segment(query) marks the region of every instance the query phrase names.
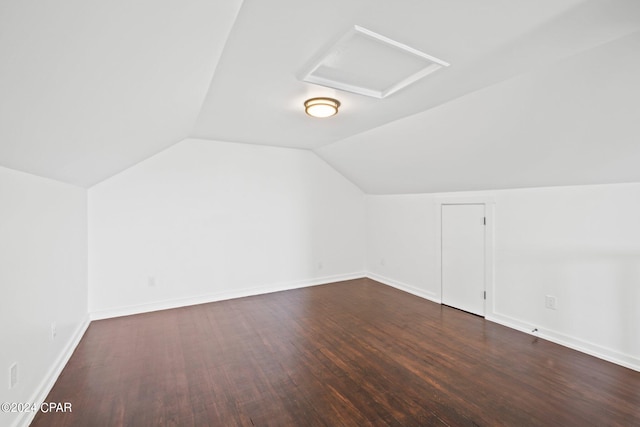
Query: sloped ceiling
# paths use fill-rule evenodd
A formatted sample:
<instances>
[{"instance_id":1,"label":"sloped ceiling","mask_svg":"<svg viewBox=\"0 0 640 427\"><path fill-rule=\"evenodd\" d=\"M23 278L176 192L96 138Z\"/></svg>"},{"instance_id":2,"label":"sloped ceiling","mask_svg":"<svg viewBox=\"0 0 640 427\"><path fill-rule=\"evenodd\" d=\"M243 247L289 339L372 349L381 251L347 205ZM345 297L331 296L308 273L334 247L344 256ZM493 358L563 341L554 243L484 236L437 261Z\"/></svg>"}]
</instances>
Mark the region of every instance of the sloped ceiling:
<instances>
[{"instance_id":1,"label":"sloped ceiling","mask_svg":"<svg viewBox=\"0 0 640 427\"><path fill-rule=\"evenodd\" d=\"M317 149L319 155L368 193L374 194L419 193L633 182L640 182L640 82L640 31L630 35L541 69L480 90L440 106Z\"/></svg>"},{"instance_id":2,"label":"sloped ceiling","mask_svg":"<svg viewBox=\"0 0 640 427\"><path fill-rule=\"evenodd\" d=\"M486 0L481 2L441 0L368 0L305 2L297 0L169 1L105 2L72 0L59 2L3 0L0 11L0 165L83 186L92 185L188 137L313 150L368 193L428 192L633 181L640 180L632 159L638 159L637 137L638 98L640 2L633 0ZM311 58L357 24L447 61L452 65L384 99L376 99L305 83L300 77ZM342 101L341 113L334 117L320 120L306 117L301 106L306 98L327 95Z\"/></svg>"},{"instance_id":3,"label":"sloped ceiling","mask_svg":"<svg viewBox=\"0 0 640 427\"><path fill-rule=\"evenodd\" d=\"M187 137L198 115L216 66L241 4L241 0L212 1L208 0L60 0L1 0L0 5L0 165L82 186L90 186L138 162Z\"/></svg>"}]
</instances>

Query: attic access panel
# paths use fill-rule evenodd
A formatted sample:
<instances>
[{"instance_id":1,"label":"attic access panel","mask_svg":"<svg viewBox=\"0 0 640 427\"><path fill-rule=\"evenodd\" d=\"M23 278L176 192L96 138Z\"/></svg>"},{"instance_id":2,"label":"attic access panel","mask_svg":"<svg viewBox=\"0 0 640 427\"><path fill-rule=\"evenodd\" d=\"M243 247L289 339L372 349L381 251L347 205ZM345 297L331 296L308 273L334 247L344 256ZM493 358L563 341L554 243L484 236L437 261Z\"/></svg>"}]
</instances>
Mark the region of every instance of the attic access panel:
<instances>
[{"instance_id":1,"label":"attic access panel","mask_svg":"<svg viewBox=\"0 0 640 427\"><path fill-rule=\"evenodd\" d=\"M355 26L351 30L315 59L302 79L307 82L376 98L384 98L449 64L446 62L360 26Z\"/></svg>"}]
</instances>

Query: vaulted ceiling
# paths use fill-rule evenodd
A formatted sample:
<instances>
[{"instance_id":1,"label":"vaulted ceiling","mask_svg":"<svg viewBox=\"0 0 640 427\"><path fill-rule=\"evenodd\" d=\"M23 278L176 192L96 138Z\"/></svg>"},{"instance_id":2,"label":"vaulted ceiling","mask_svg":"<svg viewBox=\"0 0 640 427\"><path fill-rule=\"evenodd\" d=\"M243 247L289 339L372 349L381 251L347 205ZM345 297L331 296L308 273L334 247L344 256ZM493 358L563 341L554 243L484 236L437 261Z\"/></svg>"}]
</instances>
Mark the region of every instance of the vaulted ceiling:
<instances>
[{"instance_id":1,"label":"vaulted ceiling","mask_svg":"<svg viewBox=\"0 0 640 427\"><path fill-rule=\"evenodd\" d=\"M152 0L128 1L65 0L61 2L4 0L0 2L0 165L87 187L131 166L188 137L313 150L368 193L407 193L640 181L640 119L640 82L640 2L633 0L401 0L397 1L367 0L308 2L296 0ZM300 77L310 61L356 24L444 60L451 65L382 100L304 82ZM336 96L343 103L338 116L315 120L305 115L301 103L311 96Z\"/></svg>"}]
</instances>

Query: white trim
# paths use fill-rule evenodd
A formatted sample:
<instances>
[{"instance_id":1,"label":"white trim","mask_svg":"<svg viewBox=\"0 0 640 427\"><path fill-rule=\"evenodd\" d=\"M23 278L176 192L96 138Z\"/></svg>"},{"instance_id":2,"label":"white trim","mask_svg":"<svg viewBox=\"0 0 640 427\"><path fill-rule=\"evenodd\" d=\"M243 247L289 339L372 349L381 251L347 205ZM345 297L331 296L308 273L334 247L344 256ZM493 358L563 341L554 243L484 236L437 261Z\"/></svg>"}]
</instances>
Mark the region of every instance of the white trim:
<instances>
[{"instance_id":1,"label":"white trim","mask_svg":"<svg viewBox=\"0 0 640 427\"><path fill-rule=\"evenodd\" d=\"M421 298L437 303L442 303L436 293L423 290L402 282L367 271L343 275L327 276L311 280L291 282L231 292L225 292L197 297L185 298L108 310L97 311L89 314L78 327L33 394L29 402L44 402L59 376L71 357L90 324L90 320L102 319L184 306L281 291L367 277L388 286L407 292ZM640 358L629 355L551 330L544 329L504 314L494 313L485 315L485 320L495 323L532 335L621 366L640 372ZM27 427L34 419L36 412L23 412L13 422L12 427ZM537 334L531 334L534 328L538 329Z\"/></svg>"},{"instance_id":2,"label":"white trim","mask_svg":"<svg viewBox=\"0 0 640 427\"><path fill-rule=\"evenodd\" d=\"M210 294L146 303L137 305L125 306L89 312L90 320L97 320L125 316L181 307L202 304L231 299L264 294L342 281L356 279L365 277L365 272L358 272L349 274L328 276L305 280L276 283L268 285L244 289L225 291Z\"/></svg>"},{"instance_id":3,"label":"white trim","mask_svg":"<svg viewBox=\"0 0 640 427\"><path fill-rule=\"evenodd\" d=\"M552 330L545 329L538 326L507 315L493 312L494 313L486 313L485 320L528 334L589 355L627 368L640 372L640 358L626 354L577 338ZM366 272L366 277L381 283L385 285L390 286L436 303L442 303L437 297L436 293L422 290L408 284L370 272ZM539 331L533 333L534 328Z\"/></svg>"},{"instance_id":4,"label":"white trim","mask_svg":"<svg viewBox=\"0 0 640 427\"><path fill-rule=\"evenodd\" d=\"M310 73L309 75L304 77L303 81L330 88L367 96L379 99L383 99L385 95L383 91L368 88L346 83L333 79L324 78L319 76L315 76Z\"/></svg>"},{"instance_id":5,"label":"white trim","mask_svg":"<svg viewBox=\"0 0 640 427\"><path fill-rule=\"evenodd\" d=\"M423 290L402 282L370 272L366 272L366 277L391 287L410 293L414 295L431 301L439 304L442 302L438 297L438 295L432 292Z\"/></svg>"},{"instance_id":6,"label":"white trim","mask_svg":"<svg viewBox=\"0 0 640 427\"><path fill-rule=\"evenodd\" d=\"M61 353L52 365L43 379L35 390L28 402L40 404L45 401L48 395L80 342L90 323L89 317L85 315L85 318L74 332ZM19 413L18 418L14 421L13 426L18 426L27 427L33 420L37 412L25 412Z\"/></svg>"},{"instance_id":7,"label":"white trim","mask_svg":"<svg viewBox=\"0 0 640 427\"><path fill-rule=\"evenodd\" d=\"M487 315L485 319L519 331L531 334L534 328L538 328L537 336L546 340L598 358L636 371L640 372L640 358L636 357L577 338L552 330L542 328L519 320L510 316L504 315L494 312L491 316Z\"/></svg>"},{"instance_id":8,"label":"white trim","mask_svg":"<svg viewBox=\"0 0 640 427\"><path fill-rule=\"evenodd\" d=\"M405 44L392 39L370 30L358 25L354 25L354 30L363 34L373 39L378 40L400 50L402 50L414 55L428 60L443 67L446 67L450 65L449 63L433 56L427 54L419 50Z\"/></svg>"},{"instance_id":9,"label":"white trim","mask_svg":"<svg viewBox=\"0 0 640 427\"><path fill-rule=\"evenodd\" d=\"M381 94L380 98L385 98L394 93L408 86L434 72L442 68L442 66L436 64L432 64L411 75L391 86L385 89Z\"/></svg>"},{"instance_id":10,"label":"white trim","mask_svg":"<svg viewBox=\"0 0 640 427\"><path fill-rule=\"evenodd\" d=\"M299 79L306 82L367 96L382 99L442 68L450 66L449 63L405 44L355 24L350 30L327 48L323 49L316 55L312 59L299 75ZM416 72L405 77L388 87L379 89L360 86L331 78L326 78L313 74L337 48L358 34L405 53L412 56L420 58L426 65Z\"/></svg>"}]
</instances>

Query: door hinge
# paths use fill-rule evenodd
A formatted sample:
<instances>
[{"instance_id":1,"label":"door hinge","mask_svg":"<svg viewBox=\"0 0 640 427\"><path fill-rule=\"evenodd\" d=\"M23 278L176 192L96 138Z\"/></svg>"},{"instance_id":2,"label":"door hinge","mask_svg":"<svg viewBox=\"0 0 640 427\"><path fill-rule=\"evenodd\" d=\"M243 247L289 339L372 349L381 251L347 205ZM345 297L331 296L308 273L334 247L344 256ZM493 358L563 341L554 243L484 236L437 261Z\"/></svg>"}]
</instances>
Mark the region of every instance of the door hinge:
<instances>
[{"instance_id":1,"label":"door hinge","mask_svg":"<svg viewBox=\"0 0 640 427\"><path fill-rule=\"evenodd\" d=\"M483 217L483 225L486 225L486 217Z\"/></svg>"},{"instance_id":2,"label":"door hinge","mask_svg":"<svg viewBox=\"0 0 640 427\"><path fill-rule=\"evenodd\" d=\"M486 300L486 292L485 290L483 294L484 296L484 300Z\"/></svg>"}]
</instances>

